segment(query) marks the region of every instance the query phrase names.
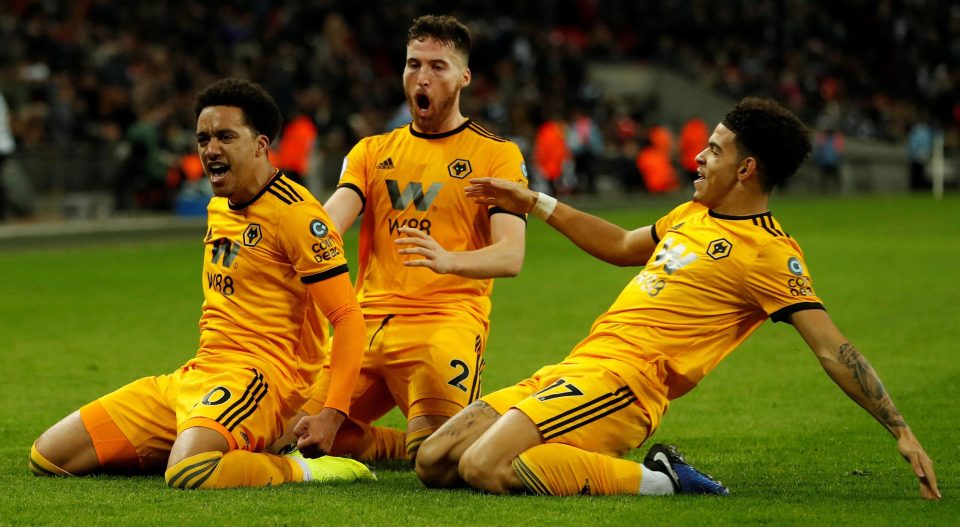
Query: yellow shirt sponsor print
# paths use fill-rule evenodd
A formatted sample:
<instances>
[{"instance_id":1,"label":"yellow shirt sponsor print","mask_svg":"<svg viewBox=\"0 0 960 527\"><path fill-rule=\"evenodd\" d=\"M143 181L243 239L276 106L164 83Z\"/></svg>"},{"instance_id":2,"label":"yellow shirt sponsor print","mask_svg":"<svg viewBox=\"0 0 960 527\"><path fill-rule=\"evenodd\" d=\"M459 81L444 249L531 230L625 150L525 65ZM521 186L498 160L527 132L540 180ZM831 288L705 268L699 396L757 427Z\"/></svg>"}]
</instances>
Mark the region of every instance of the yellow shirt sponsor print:
<instances>
[{"instance_id":1,"label":"yellow shirt sponsor print","mask_svg":"<svg viewBox=\"0 0 960 527\"><path fill-rule=\"evenodd\" d=\"M302 392L313 383L322 363L321 351L328 335L327 321L309 299L306 285L347 271L341 237L333 228L333 223L317 200L303 187L278 172L258 195L245 204L233 205L225 198L214 197L208 206L208 228L205 238L202 284L204 296L200 326L201 332L198 358L216 357L222 360L268 368L273 383L284 383L279 388L282 394L294 390Z\"/></svg>"},{"instance_id":2,"label":"yellow shirt sponsor print","mask_svg":"<svg viewBox=\"0 0 960 527\"><path fill-rule=\"evenodd\" d=\"M589 335L571 354L583 358L614 359L634 365L647 376L660 379L671 400L687 392L767 319L782 320L796 310L823 307L816 295L799 246L781 227L770 213L738 217L717 214L696 203L690 202L677 207L653 226L656 249L643 270L630 281L610 308L596 320ZM601 346L589 346L594 341L608 343ZM623 344L610 346L611 341Z\"/></svg>"},{"instance_id":3,"label":"yellow shirt sponsor print","mask_svg":"<svg viewBox=\"0 0 960 527\"><path fill-rule=\"evenodd\" d=\"M409 124L389 133L362 139L345 158L339 185L355 190L365 202L359 244L358 297L366 315L408 314L465 309L486 320L490 310L491 279L473 279L452 275L439 275L427 269L405 267L394 240L400 237L398 230L404 226L421 229L448 251L477 250L491 243L490 215L500 211L479 205L464 196L463 189L472 177L494 177L527 184L526 170L519 148L469 120L455 130L440 134L424 134L414 131Z\"/></svg>"}]
</instances>

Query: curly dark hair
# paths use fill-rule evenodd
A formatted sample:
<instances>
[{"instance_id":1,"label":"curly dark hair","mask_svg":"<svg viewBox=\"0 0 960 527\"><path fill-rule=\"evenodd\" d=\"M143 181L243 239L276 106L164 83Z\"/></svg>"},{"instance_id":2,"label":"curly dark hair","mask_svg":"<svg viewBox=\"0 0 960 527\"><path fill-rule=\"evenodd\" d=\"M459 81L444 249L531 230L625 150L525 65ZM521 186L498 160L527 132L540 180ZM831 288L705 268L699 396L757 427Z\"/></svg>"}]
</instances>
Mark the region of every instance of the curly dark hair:
<instances>
[{"instance_id":1,"label":"curly dark hair","mask_svg":"<svg viewBox=\"0 0 960 527\"><path fill-rule=\"evenodd\" d=\"M750 97L741 100L721 121L724 126L736 134L735 142L739 151L741 160L747 157L754 157L757 162L763 188L768 192L792 176L802 164L811 151L809 131L796 115L772 100Z\"/></svg>"},{"instance_id":2,"label":"curly dark hair","mask_svg":"<svg viewBox=\"0 0 960 527\"><path fill-rule=\"evenodd\" d=\"M424 15L413 20L413 24L408 31L408 42L429 37L447 45L451 45L455 50L460 51L468 60L472 47L471 36L468 28L453 16L443 15Z\"/></svg>"},{"instance_id":3,"label":"curly dark hair","mask_svg":"<svg viewBox=\"0 0 960 527\"><path fill-rule=\"evenodd\" d=\"M283 119L282 115L275 101L263 87L254 82L246 80L233 78L226 78L213 83L197 94L194 105L195 118L199 116L203 109L209 106L231 106L240 108L243 112L245 124L252 128L257 135L265 135L271 143L278 135Z\"/></svg>"}]
</instances>

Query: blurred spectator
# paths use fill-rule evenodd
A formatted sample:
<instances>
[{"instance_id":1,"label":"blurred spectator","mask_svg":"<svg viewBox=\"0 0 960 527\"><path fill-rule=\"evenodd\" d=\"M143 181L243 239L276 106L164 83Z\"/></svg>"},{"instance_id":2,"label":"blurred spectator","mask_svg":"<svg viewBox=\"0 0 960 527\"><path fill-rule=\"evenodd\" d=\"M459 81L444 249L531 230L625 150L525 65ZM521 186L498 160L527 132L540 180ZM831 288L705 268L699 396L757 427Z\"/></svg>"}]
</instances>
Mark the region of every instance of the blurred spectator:
<instances>
[{"instance_id":1,"label":"blurred spectator","mask_svg":"<svg viewBox=\"0 0 960 527\"><path fill-rule=\"evenodd\" d=\"M654 125L649 128L648 133L649 146L660 152L666 160L671 160L673 155L673 135L669 128L661 125Z\"/></svg>"},{"instance_id":2,"label":"blurred spectator","mask_svg":"<svg viewBox=\"0 0 960 527\"><path fill-rule=\"evenodd\" d=\"M840 172L842 167L845 142L843 134L832 127L829 127L816 133L813 146L812 158L818 170L820 178L820 191L826 193L840 189Z\"/></svg>"},{"instance_id":3,"label":"blurred spectator","mask_svg":"<svg viewBox=\"0 0 960 527\"><path fill-rule=\"evenodd\" d=\"M168 170L167 181L168 188L178 188L183 186L197 183L204 180L204 173L201 159L195 151L191 151L180 156Z\"/></svg>"},{"instance_id":4,"label":"blurred spectator","mask_svg":"<svg viewBox=\"0 0 960 527\"><path fill-rule=\"evenodd\" d=\"M14 139L10 124L9 110L4 97L0 92L0 222L6 218L7 203L5 174L4 169L9 158L13 154L15 147Z\"/></svg>"},{"instance_id":5,"label":"blurred spectator","mask_svg":"<svg viewBox=\"0 0 960 527\"><path fill-rule=\"evenodd\" d=\"M643 176L638 166L637 159L640 152L640 147L638 141L633 138L619 145L616 159L617 171L617 177L624 192L631 193L645 190L645 184L643 180Z\"/></svg>"},{"instance_id":6,"label":"blurred spectator","mask_svg":"<svg viewBox=\"0 0 960 527\"><path fill-rule=\"evenodd\" d=\"M911 190L919 190L930 189L931 184L927 174L927 166L931 159L933 147L933 131L927 122L920 120L911 127L908 135L907 146L909 161L909 180Z\"/></svg>"},{"instance_id":7,"label":"blurred spectator","mask_svg":"<svg viewBox=\"0 0 960 527\"><path fill-rule=\"evenodd\" d=\"M212 188L209 181L205 178L201 160L197 152L183 154L170 169L168 173L168 188L177 189L174 201L174 212L180 216L206 217L206 208L213 194Z\"/></svg>"},{"instance_id":8,"label":"blurred spectator","mask_svg":"<svg viewBox=\"0 0 960 527\"><path fill-rule=\"evenodd\" d=\"M616 172L620 185L624 192L631 193L644 188L641 174L637 168L636 159L639 152L638 138L641 133L646 134L645 129L638 125L637 119L627 113L622 108L617 110L617 114L614 119L615 155Z\"/></svg>"},{"instance_id":9,"label":"blurred spectator","mask_svg":"<svg viewBox=\"0 0 960 527\"><path fill-rule=\"evenodd\" d=\"M653 139L660 133L656 130L651 130L651 138L644 143L636 157L636 166L642 176L646 190L651 193L662 193L675 191L681 187L674 167L662 144L658 145ZM659 135L660 142L664 136Z\"/></svg>"},{"instance_id":10,"label":"blurred spectator","mask_svg":"<svg viewBox=\"0 0 960 527\"><path fill-rule=\"evenodd\" d=\"M305 175L307 175L313 149L317 135L317 129L309 115L301 114L295 117L284 126L276 151L276 163L278 168L296 181L303 183Z\"/></svg>"},{"instance_id":11,"label":"blurred spectator","mask_svg":"<svg viewBox=\"0 0 960 527\"><path fill-rule=\"evenodd\" d=\"M162 210L169 209L172 202L172 190L167 185L167 177L172 155L163 148L163 125L169 113L169 104L163 103L156 106L146 107L139 119L128 129L124 138L129 148L121 173L117 175L114 184L116 210L127 210L135 208Z\"/></svg>"},{"instance_id":12,"label":"blurred spectator","mask_svg":"<svg viewBox=\"0 0 960 527\"><path fill-rule=\"evenodd\" d=\"M548 186L548 191L550 195L556 196L566 191L562 183L565 173L570 170L571 154L566 142L564 122L552 118L541 124L536 133L534 141L534 154L533 158L536 169L536 173L540 175Z\"/></svg>"},{"instance_id":13,"label":"blurred spectator","mask_svg":"<svg viewBox=\"0 0 960 527\"><path fill-rule=\"evenodd\" d=\"M298 113L285 123L277 145L276 151L272 152L276 166L287 175L302 183L307 175L312 159L313 152L318 134L318 129L312 117L319 105L321 98L321 92L316 89L310 89L299 92L296 96Z\"/></svg>"},{"instance_id":14,"label":"blurred spectator","mask_svg":"<svg viewBox=\"0 0 960 527\"><path fill-rule=\"evenodd\" d=\"M699 165L696 160L696 156L706 148L709 137L709 133L708 126L704 120L698 117L690 118L682 127L679 137L679 164L685 174L688 181L691 182L698 178L697 170Z\"/></svg>"},{"instance_id":15,"label":"blurred spectator","mask_svg":"<svg viewBox=\"0 0 960 527\"><path fill-rule=\"evenodd\" d=\"M597 124L587 111L582 106L576 106L572 112L571 118L567 128L567 144L572 154L573 160L573 168L577 183L577 189L589 193L596 193L596 163L598 158L603 151L603 139Z\"/></svg>"}]
</instances>

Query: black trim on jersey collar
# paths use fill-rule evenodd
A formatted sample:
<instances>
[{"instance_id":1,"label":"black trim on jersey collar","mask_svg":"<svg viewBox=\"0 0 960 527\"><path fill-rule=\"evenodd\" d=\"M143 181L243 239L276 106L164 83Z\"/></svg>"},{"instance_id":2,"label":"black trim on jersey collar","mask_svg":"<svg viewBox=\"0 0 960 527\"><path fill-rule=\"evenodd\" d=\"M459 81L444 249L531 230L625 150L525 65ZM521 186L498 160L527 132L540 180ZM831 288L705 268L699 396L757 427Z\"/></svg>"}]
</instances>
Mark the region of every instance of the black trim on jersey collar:
<instances>
[{"instance_id":1,"label":"black trim on jersey collar","mask_svg":"<svg viewBox=\"0 0 960 527\"><path fill-rule=\"evenodd\" d=\"M490 139L497 142L508 142L508 140L498 136L487 130L482 127L476 123L471 121L468 128L472 131L485 138Z\"/></svg>"},{"instance_id":2,"label":"black trim on jersey collar","mask_svg":"<svg viewBox=\"0 0 960 527\"><path fill-rule=\"evenodd\" d=\"M345 183L338 186L338 188L346 188L351 190L357 193L360 199L362 204L361 209L358 214L362 214L365 209L366 201L365 197L361 189L355 185L351 183Z\"/></svg>"},{"instance_id":3,"label":"black trim on jersey collar","mask_svg":"<svg viewBox=\"0 0 960 527\"><path fill-rule=\"evenodd\" d=\"M716 212L711 209L708 212L710 216L720 219L731 220L746 220L763 217L772 217L772 213L769 211L757 214L753 214L744 216L738 216L728 215Z\"/></svg>"},{"instance_id":4,"label":"black trim on jersey collar","mask_svg":"<svg viewBox=\"0 0 960 527\"><path fill-rule=\"evenodd\" d=\"M230 210L237 211L241 210L249 206L259 199L270 187L274 181L284 175L276 168L274 175L263 187L260 191L249 200L241 204L234 204L228 200L228 206Z\"/></svg>"},{"instance_id":5,"label":"black trim on jersey collar","mask_svg":"<svg viewBox=\"0 0 960 527\"><path fill-rule=\"evenodd\" d=\"M301 281L305 284L311 284L319 282L347 272L349 271L347 263L342 265L335 267L323 272L316 274L301 277Z\"/></svg>"},{"instance_id":6,"label":"black trim on jersey collar","mask_svg":"<svg viewBox=\"0 0 960 527\"><path fill-rule=\"evenodd\" d=\"M456 128L450 131L433 134L430 134L416 131L413 127L413 123L409 123L408 127L410 132L413 136L426 139L437 139L451 136L461 132L466 129L472 121L468 118L465 122Z\"/></svg>"},{"instance_id":7,"label":"black trim on jersey collar","mask_svg":"<svg viewBox=\"0 0 960 527\"><path fill-rule=\"evenodd\" d=\"M794 313L805 310L814 309L825 310L825 308L820 302L801 302L787 306L771 314L770 319L774 322L789 322L789 316Z\"/></svg>"}]
</instances>

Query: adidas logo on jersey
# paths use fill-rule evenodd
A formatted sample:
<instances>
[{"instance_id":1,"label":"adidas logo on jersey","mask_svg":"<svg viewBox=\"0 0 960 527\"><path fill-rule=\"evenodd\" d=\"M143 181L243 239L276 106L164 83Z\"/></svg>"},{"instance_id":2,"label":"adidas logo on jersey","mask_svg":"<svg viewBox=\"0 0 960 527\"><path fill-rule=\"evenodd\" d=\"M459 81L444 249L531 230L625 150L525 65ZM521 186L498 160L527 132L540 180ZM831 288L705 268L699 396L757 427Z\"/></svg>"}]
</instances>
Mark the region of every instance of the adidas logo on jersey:
<instances>
[{"instance_id":1,"label":"adidas logo on jersey","mask_svg":"<svg viewBox=\"0 0 960 527\"><path fill-rule=\"evenodd\" d=\"M376 167L376 169L391 169L395 168L394 162L393 161L391 157L388 157L387 159L379 163Z\"/></svg>"}]
</instances>

